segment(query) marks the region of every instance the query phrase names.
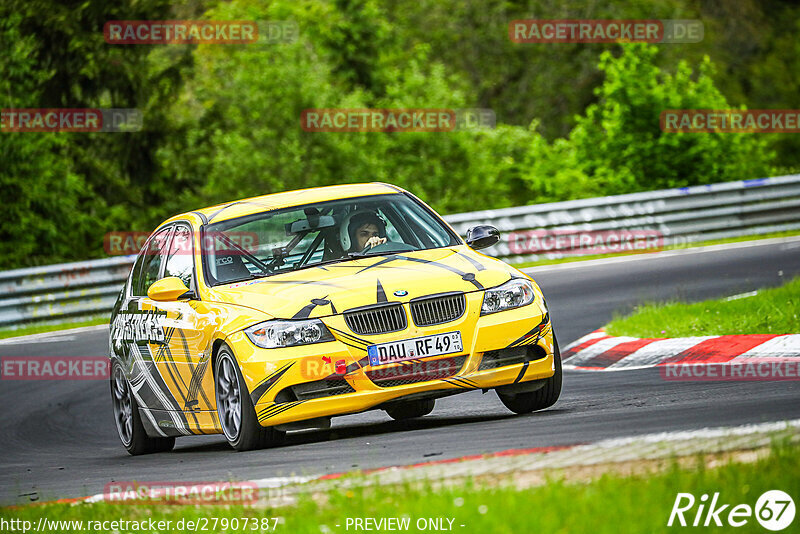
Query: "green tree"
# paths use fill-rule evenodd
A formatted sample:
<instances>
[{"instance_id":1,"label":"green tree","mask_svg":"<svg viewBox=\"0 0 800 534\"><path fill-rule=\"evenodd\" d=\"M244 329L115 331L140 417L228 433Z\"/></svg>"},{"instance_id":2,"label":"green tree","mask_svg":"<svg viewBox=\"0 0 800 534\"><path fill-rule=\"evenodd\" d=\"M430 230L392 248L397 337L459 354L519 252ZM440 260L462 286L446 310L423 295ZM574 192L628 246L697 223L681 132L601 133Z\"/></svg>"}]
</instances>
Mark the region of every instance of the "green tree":
<instances>
[{"instance_id":1,"label":"green tree","mask_svg":"<svg viewBox=\"0 0 800 534\"><path fill-rule=\"evenodd\" d=\"M91 195L82 176L75 172L66 154L69 147L69 134L14 132L0 130L0 197L4 199L3 214L0 224L0 269L42 263L55 263L71 256L75 238L87 238L92 235L92 222L87 213L75 207L91 199ZM18 13L0 17L0 49L5 51L0 66L0 108L16 108L39 107L40 88L53 76L52 71L39 69L35 57L40 45L34 36L24 35L20 29L22 18Z\"/></svg>"},{"instance_id":2,"label":"green tree","mask_svg":"<svg viewBox=\"0 0 800 534\"><path fill-rule=\"evenodd\" d=\"M780 155L774 165L785 171L800 167L797 135L667 134L659 130L658 116L663 109L709 107L793 108L800 86L798 30L800 7L786 0L743 0L735 5L709 0L632 1L578 6L552 0L489 0L485 2L373 0L194 0L174 6L167 0L125 0L113 4L99 0L7 0L0 4L0 99L3 107L133 107L145 113L144 130L134 134L44 134L0 132L0 192L8 203L0 231L0 268L101 257L103 233L112 230L147 230L174 213L252 195L345 182L383 181L405 186L445 213L765 176L774 173L772 148ZM585 44L519 45L508 40L508 21L519 18L703 18L706 38L697 44L645 46ZM298 42L269 45L107 45L101 31L107 20L185 19L296 20L301 31ZM299 122L303 109L327 107L492 108L499 119L497 129L440 133L316 133L302 131Z\"/></svg>"},{"instance_id":3,"label":"green tree","mask_svg":"<svg viewBox=\"0 0 800 534\"><path fill-rule=\"evenodd\" d=\"M458 81L441 64L429 61L429 48L422 44L406 50L389 28L374 21L387 18L381 11L368 18L353 17L349 6L341 12L338 3L274 2L268 6L244 1L223 4L205 16L218 19L297 20L301 31L297 42L262 46L223 47L199 46L194 54L196 72L170 113L181 120L179 129L188 135L162 148L159 159L170 163L170 173L180 179L196 179L196 188L189 188L179 203L211 204L245 196L346 182L386 181L408 188L446 212L475 208L474 198L490 191L492 206L510 205L509 184L497 169L504 155L500 143L483 143L488 135L477 132L419 133L332 133L304 132L300 127L301 112L310 108L472 108ZM379 35L380 43L367 57L361 53L366 35ZM345 48L352 34L362 36L356 49ZM348 34L339 33L342 17L347 18ZM359 73L366 62L371 66L369 75Z\"/></svg>"},{"instance_id":4,"label":"green tree","mask_svg":"<svg viewBox=\"0 0 800 534\"><path fill-rule=\"evenodd\" d=\"M107 20L169 19L174 12L168 0L127 1L109 4L101 0L52 2L47 0L11 0L0 4L0 21L5 21L2 49L12 51L0 61L3 107L62 108L137 108L145 114L144 130L137 133L81 133L3 134L4 153L3 172L11 194L5 198L21 199L14 208L20 212L19 219L43 219L35 224L9 223L9 232L18 232L20 240L2 260L7 265L28 265L103 255L103 235L110 230L148 230L164 217L158 209L182 183L167 182L154 153L173 133L164 111L191 67L191 47L172 47L153 54L154 47L110 45L105 42L102 31ZM192 8L183 8L190 17Z\"/></svg>"},{"instance_id":5,"label":"green tree","mask_svg":"<svg viewBox=\"0 0 800 534\"><path fill-rule=\"evenodd\" d=\"M715 86L712 77L714 70L710 59L706 56L695 73L686 62L680 61L673 75L656 66L657 47L652 45L628 45L618 58L607 52L601 56L600 68L605 74L605 82L595 91L599 101L589 106L569 136L569 141L575 146L578 167L607 194L685 186L767 176L773 156L763 136L729 133L663 133L658 122L661 112L668 109L726 109L730 107L724 96Z\"/></svg>"}]
</instances>

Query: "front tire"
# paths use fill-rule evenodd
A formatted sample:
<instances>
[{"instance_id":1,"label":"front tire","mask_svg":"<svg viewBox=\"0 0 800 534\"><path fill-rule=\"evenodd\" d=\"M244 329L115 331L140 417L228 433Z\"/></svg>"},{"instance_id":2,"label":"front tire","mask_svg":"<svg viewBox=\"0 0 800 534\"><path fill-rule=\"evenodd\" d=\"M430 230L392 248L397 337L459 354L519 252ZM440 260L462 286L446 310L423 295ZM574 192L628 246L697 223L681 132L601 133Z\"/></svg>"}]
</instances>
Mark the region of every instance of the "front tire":
<instances>
[{"instance_id":1,"label":"front tire","mask_svg":"<svg viewBox=\"0 0 800 534\"><path fill-rule=\"evenodd\" d=\"M218 415L225 436L231 446L238 451L243 451L260 449L279 443L283 436L283 433L271 427L264 427L260 425L254 407L237 362L231 351L227 346L223 345L218 352L215 364L215 389Z\"/></svg>"},{"instance_id":2,"label":"front tire","mask_svg":"<svg viewBox=\"0 0 800 534\"><path fill-rule=\"evenodd\" d=\"M169 451L174 447L175 437L163 437L153 438L147 435L142 422L139 408L121 365L115 359L112 364L112 370L110 383L113 409L117 431L121 441L129 454L138 455Z\"/></svg>"},{"instance_id":3,"label":"front tire","mask_svg":"<svg viewBox=\"0 0 800 534\"><path fill-rule=\"evenodd\" d=\"M427 415L432 412L435 406L435 399L424 399L399 403L393 406L386 408L386 413L395 420L403 420L421 417Z\"/></svg>"},{"instance_id":4,"label":"front tire","mask_svg":"<svg viewBox=\"0 0 800 534\"><path fill-rule=\"evenodd\" d=\"M534 391L514 394L503 393L497 391L498 396L501 401L508 409L517 414L524 414L548 408L555 404L560 395L562 387L562 366L560 350L554 333L554 367L555 371L552 377L545 379L544 386Z\"/></svg>"}]
</instances>

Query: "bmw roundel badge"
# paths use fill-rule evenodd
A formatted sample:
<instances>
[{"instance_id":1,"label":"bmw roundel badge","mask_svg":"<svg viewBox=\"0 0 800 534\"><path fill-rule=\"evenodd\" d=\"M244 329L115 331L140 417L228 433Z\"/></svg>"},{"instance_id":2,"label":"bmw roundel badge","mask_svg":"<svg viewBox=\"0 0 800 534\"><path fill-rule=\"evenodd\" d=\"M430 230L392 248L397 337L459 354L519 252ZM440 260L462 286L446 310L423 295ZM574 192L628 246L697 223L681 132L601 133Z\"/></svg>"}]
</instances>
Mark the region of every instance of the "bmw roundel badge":
<instances>
[{"instance_id":1,"label":"bmw roundel badge","mask_svg":"<svg viewBox=\"0 0 800 534\"><path fill-rule=\"evenodd\" d=\"M393 293L395 297L403 297L408 295L408 291L404 290L398 290Z\"/></svg>"}]
</instances>

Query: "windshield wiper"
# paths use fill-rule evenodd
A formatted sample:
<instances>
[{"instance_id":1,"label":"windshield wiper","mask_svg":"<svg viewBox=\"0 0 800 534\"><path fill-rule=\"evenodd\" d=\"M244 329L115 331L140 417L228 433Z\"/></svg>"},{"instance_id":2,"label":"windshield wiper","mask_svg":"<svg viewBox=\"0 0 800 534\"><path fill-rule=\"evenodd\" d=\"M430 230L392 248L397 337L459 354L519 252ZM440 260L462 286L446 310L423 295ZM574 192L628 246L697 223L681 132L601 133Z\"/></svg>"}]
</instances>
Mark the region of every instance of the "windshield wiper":
<instances>
[{"instance_id":1,"label":"windshield wiper","mask_svg":"<svg viewBox=\"0 0 800 534\"><path fill-rule=\"evenodd\" d=\"M250 275L246 277L242 277L229 280L221 281L217 281L216 285L221 285L242 282L250 280L264 278L270 275L267 273L250 273Z\"/></svg>"},{"instance_id":2,"label":"windshield wiper","mask_svg":"<svg viewBox=\"0 0 800 534\"><path fill-rule=\"evenodd\" d=\"M367 253L363 252L348 252L348 258L352 259L356 259L374 256L378 256L383 255L392 254L388 252Z\"/></svg>"},{"instance_id":3,"label":"windshield wiper","mask_svg":"<svg viewBox=\"0 0 800 534\"><path fill-rule=\"evenodd\" d=\"M299 264L291 269L295 271L311 268L337 263L348 261L351 258L335 258L337 259L332 259L319 262L311 264L305 264L301 265Z\"/></svg>"}]
</instances>

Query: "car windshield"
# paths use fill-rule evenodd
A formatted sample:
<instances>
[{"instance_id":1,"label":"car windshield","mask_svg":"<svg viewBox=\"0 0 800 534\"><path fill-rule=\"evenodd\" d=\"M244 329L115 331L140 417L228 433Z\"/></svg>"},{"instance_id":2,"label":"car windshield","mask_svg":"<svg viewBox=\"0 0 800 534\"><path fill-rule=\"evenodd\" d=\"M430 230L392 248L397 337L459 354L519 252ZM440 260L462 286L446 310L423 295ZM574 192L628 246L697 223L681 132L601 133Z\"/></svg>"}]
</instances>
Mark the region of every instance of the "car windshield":
<instances>
[{"instance_id":1,"label":"car windshield","mask_svg":"<svg viewBox=\"0 0 800 534\"><path fill-rule=\"evenodd\" d=\"M267 211L205 226L203 230L203 261L205 273L210 285L216 285L287 272L325 264L351 260L368 255L400 253L458 245L458 237L430 210L409 195L398 193L352 198Z\"/></svg>"}]
</instances>

